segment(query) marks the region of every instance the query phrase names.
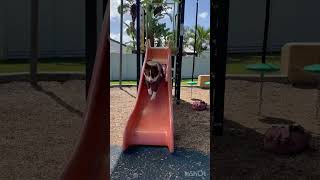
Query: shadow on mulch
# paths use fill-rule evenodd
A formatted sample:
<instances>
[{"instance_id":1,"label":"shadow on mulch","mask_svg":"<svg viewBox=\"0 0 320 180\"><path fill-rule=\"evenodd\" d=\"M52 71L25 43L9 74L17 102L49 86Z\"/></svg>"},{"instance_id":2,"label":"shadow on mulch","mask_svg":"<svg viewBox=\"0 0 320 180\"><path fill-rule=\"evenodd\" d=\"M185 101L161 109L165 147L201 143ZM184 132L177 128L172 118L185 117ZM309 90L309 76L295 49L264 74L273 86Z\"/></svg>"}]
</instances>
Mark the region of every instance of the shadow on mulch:
<instances>
[{"instance_id":1,"label":"shadow on mulch","mask_svg":"<svg viewBox=\"0 0 320 180\"><path fill-rule=\"evenodd\" d=\"M286 179L304 179L304 177L316 177L320 176L319 151L312 150L308 150L301 154L288 156L284 155L278 155L266 152L263 149L263 135L252 129L250 129L230 120L225 120L224 128L225 127L223 136L214 137L214 153L213 163L214 175L218 180L231 179L266 179L266 180L283 178Z\"/></svg>"},{"instance_id":2,"label":"shadow on mulch","mask_svg":"<svg viewBox=\"0 0 320 180\"><path fill-rule=\"evenodd\" d=\"M295 122L291 120L281 118L266 116L258 120L260 121L267 124L281 124L290 125L295 124Z\"/></svg>"},{"instance_id":3,"label":"shadow on mulch","mask_svg":"<svg viewBox=\"0 0 320 180\"><path fill-rule=\"evenodd\" d=\"M133 98L136 98L136 96L130 93L130 92L123 88L118 88Z\"/></svg>"},{"instance_id":4,"label":"shadow on mulch","mask_svg":"<svg viewBox=\"0 0 320 180\"><path fill-rule=\"evenodd\" d=\"M317 84L315 83L294 83L293 82L292 87L300 89L316 89L317 88Z\"/></svg>"},{"instance_id":5,"label":"shadow on mulch","mask_svg":"<svg viewBox=\"0 0 320 180\"><path fill-rule=\"evenodd\" d=\"M66 109L70 112L76 114L80 117L83 117L83 112L77 109L70 105L65 101L54 93L45 89L41 86L38 84L34 85L31 86L35 89L35 90L40 92L43 93L49 97L57 103Z\"/></svg>"},{"instance_id":6,"label":"shadow on mulch","mask_svg":"<svg viewBox=\"0 0 320 180\"><path fill-rule=\"evenodd\" d=\"M179 179L183 180L192 179L210 179L209 166L209 156L197 151L189 150L181 148L177 148L173 154L170 154L167 149L168 148L150 147L137 146L132 148L131 148L125 153L121 155L111 175L111 179Z\"/></svg>"}]
</instances>

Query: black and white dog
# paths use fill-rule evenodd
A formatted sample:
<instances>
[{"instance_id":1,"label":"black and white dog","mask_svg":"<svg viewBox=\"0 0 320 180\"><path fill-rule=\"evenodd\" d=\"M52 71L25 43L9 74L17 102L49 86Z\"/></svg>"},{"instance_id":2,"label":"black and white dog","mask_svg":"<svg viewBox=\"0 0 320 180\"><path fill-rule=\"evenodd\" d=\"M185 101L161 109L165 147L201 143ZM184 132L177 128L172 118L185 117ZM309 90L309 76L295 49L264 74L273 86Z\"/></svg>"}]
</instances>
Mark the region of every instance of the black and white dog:
<instances>
[{"instance_id":1,"label":"black and white dog","mask_svg":"<svg viewBox=\"0 0 320 180\"><path fill-rule=\"evenodd\" d=\"M164 68L162 64L156 61L152 61L150 60L146 62L144 71L145 81L148 89L148 93L151 97L151 100L153 100L156 98L157 92L161 83L165 78L165 72Z\"/></svg>"}]
</instances>

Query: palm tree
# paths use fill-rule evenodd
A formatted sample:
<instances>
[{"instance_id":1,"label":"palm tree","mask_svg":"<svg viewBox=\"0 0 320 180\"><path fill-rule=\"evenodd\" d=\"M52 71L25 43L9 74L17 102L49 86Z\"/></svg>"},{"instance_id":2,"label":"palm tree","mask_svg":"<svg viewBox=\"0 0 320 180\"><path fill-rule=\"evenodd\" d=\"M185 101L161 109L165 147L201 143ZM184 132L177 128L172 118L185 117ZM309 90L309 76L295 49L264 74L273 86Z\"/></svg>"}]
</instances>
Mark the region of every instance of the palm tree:
<instances>
[{"instance_id":1,"label":"palm tree","mask_svg":"<svg viewBox=\"0 0 320 180\"><path fill-rule=\"evenodd\" d=\"M153 46L155 45L155 41L157 41L157 46L160 46L164 44L163 40L165 36L164 34L167 33L168 29L166 27L165 23L160 23L160 20L167 16L169 17L172 22L173 18L168 12L171 8L166 2L166 0L141 0L141 4L146 13L146 17L145 18L147 39L150 39L151 45ZM130 26L131 27L127 26L127 34L131 37L133 42L135 36L131 35L135 33L135 21L137 16L135 0L127 0L123 5L123 13L127 13L130 12L130 16L132 17L132 23L131 21ZM118 7L118 12L121 13L121 6ZM179 0L173 0L176 2ZM128 31L129 27L131 29Z\"/></svg>"},{"instance_id":2,"label":"palm tree","mask_svg":"<svg viewBox=\"0 0 320 180\"><path fill-rule=\"evenodd\" d=\"M199 56L209 47L210 35L210 28L207 29L201 26L198 26L196 33L197 33L197 41L195 47L196 53L197 51L197 56ZM185 38L184 40L185 46L194 48L194 36L195 32L194 29L192 29L188 28L185 34Z\"/></svg>"},{"instance_id":3,"label":"palm tree","mask_svg":"<svg viewBox=\"0 0 320 180\"><path fill-rule=\"evenodd\" d=\"M130 12L130 16L132 17L131 25L134 29L135 23L135 21L137 17L136 8L135 0L125 0L127 1L123 4L122 8L123 12L121 12L121 4L118 8L118 12L119 14L123 13L124 14Z\"/></svg>"}]
</instances>

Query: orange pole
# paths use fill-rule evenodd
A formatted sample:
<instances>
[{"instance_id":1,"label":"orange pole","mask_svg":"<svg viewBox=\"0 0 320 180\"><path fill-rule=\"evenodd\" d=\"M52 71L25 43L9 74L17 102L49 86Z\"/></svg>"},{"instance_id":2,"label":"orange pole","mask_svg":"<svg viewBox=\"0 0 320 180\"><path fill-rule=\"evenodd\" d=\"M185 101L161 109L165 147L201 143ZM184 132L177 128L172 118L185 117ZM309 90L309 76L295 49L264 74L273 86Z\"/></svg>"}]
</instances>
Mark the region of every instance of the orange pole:
<instances>
[{"instance_id":1,"label":"orange pole","mask_svg":"<svg viewBox=\"0 0 320 180\"><path fill-rule=\"evenodd\" d=\"M61 179L72 180L80 180L85 179L104 180L109 179L109 149L110 139L108 135L110 124L109 110L110 104L110 94L109 96L110 88L109 80L110 44L110 19L109 21L110 13L110 1L108 0L107 5L107 9L105 13L102 27L102 31L100 35L100 41L96 53L96 57L88 95L87 107L84 124L79 142L70 160L62 173Z\"/></svg>"}]
</instances>

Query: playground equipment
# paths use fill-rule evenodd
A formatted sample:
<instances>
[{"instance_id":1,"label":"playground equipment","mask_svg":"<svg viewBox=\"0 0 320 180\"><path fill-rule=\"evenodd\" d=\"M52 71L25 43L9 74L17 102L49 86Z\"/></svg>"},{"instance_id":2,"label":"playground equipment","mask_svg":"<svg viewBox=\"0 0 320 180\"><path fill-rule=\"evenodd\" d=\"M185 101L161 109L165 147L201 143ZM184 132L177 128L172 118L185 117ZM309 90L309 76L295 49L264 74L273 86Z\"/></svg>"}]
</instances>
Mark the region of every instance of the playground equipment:
<instances>
[{"instance_id":1,"label":"playground equipment","mask_svg":"<svg viewBox=\"0 0 320 180\"><path fill-rule=\"evenodd\" d=\"M136 145L143 145L166 146L168 147L171 154L174 150L174 138L172 101L171 67L171 52L169 48L160 48L150 47L148 42L147 44L144 64L142 68L143 73L147 60L152 59L157 61L166 66L166 80L161 83L157 93L157 96L155 100L151 101L148 95L146 85L143 83L145 78L142 72L140 78L140 84L139 84L137 101L133 111L130 116L125 129L123 140L123 150L126 150L129 146Z\"/></svg>"},{"instance_id":2,"label":"playground equipment","mask_svg":"<svg viewBox=\"0 0 320 180\"><path fill-rule=\"evenodd\" d=\"M198 0L196 2L196 18L195 27L194 40L193 51L194 49L193 57L192 76L192 80L188 82L187 82L190 86L191 84L191 99L193 99L192 94L193 86L197 84L198 83L194 81L194 73L195 63L196 51L197 35L198 18Z\"/></svg>"},{"instance_id":3,"label":"playground equipment","mask_svg":"<svg viewBox=\"0 0 320 180\"><path fill-rule=\"evenodd\" d=\"M210 6L211 6L210 17L210 35L210 82L213 82L213 78L215 77L215 87L213 90L213 83L210 84L210 118L214 135L222 135L223 128L224 112L224 100L226 69L227 52L228 42L228 33L229 11L230 0L218 1L211 1ZM182 0L177 3L177 12L176 16L177 20L175 23L176 27L173 29L176 29L176 46L178 50L176 58L175 69L175 79L174 77L175 85L175 96L176 104L180 104L181 77L182 61L184 37L184 24L185 4L185 0ZM137 51L137 64L140 64L140 57L141 53L140 48L141 43L140 38L140 25L137 24L136 34L137 44L136 43ZM140 14L140 0L136 0L137 14ZM137 66L137 78L140 74L140 66ZM140 16L138 15L136 20L140 24ZM139 78L136 79L139 85ZM218 67L220 68L213 68Z\"/></svg>"},{"instance_id":4,"label":"playground equipment","mask_svg":"<svg viewBox=\"0 0 320 180\"><path fill-rule=\"evenodd\" d=\"M264 73L265 74L267 72L271 72L278 71L279 69L279 67L275 65L270 64L266 64L263 63L259 64L253 64L247 65L247 69L261 73L260 74L260 83L259 100L259 106L258 115L261 115L261 109L263 101L262 92L263 94Z\"/></svg>"},{"instance_id":5,"label":"playground equipment","mask_svg":"<svg viewBox=\"0 0 320 180\"><path fill-rule=\"evenodd\" d=\"M309 65L304 67L304 71L307 72L314 74L317 76L316 79L317 85L318 95L317 99L316 112L316 118L318 119L319 112L320 100L320 64L312 64L314 65Z\"/></svg>"},{"instance_id":6,"label":"playground equipment","mask_svg":"<svg viewBox=\"0 0 320 180\"><path fill-rule=\"evenodd\" d=\"M110 1L107 1L103 24L95 59L89 91L88 90L87 106L84 118L84 124L82 130L80 139L75 150L72 155L72 156L64 170L60 179L70 180L73 179L108 179L109 175L106 170L110 168L109 167L106 159L109 155L109 139L106 134L109 130L110 118L109 114L110 102L110 84L108 83L110 80L110 64L109 66L110 58L110 14Z\"/></svg>"},{"instance_id":7,"label":"playground equipment","mask_svg":"<svg viewBox=\"0 0 320 180\"><path fill-rule=\"evenodd\" d=\"M198 78L198 86L201 88L208 88L210 87L210 83L206 83L209 82L210 82L210 75L199 75Z\"/></svg>"},{"instance_id":8,"label":"playground equipment","mask_svg":"<svg viewBox=\"0 0 320 180\"><path fill-rule=\"evenodd\" d=\"M314 74L309 73L303 70L304 66L310 65L313 64L319 64L320 62L320 43L287 43L286 45L282 47L281 54L281 65L282 73L288 76L288 80L292 83L315 83L315 81L316 75Z\"/></svg>"}]
</instances>

